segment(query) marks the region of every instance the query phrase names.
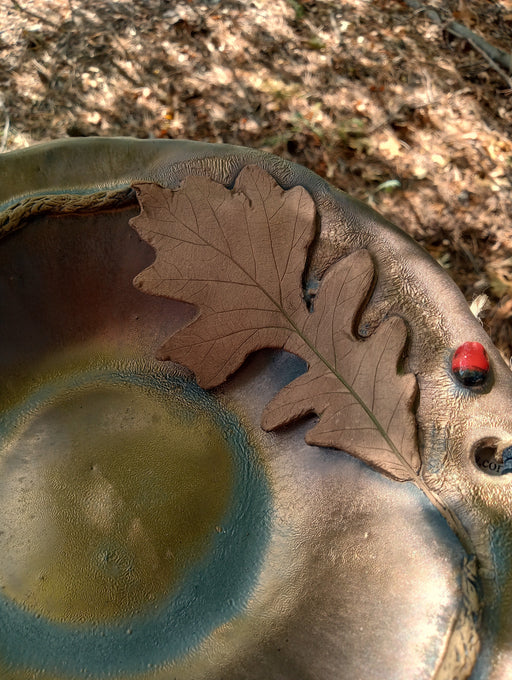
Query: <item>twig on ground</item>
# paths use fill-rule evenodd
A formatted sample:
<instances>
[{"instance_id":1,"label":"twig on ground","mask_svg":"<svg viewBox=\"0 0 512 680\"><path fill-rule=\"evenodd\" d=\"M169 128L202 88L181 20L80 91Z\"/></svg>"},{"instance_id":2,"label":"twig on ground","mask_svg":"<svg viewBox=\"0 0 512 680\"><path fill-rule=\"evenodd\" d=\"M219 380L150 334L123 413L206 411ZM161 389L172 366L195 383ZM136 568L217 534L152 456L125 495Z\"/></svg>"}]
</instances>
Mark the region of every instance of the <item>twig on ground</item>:
<instances>
[{"instance_id":1,"label":"twig on ground","mask_svg":"<svg viewBox=\"0 0 512 680\"><path fill-rule=\"evenodd\" d=\"M59 26L50 20L45 17L23 7L15 0L11 0L12 5L20 12L26 15L36 19L41 22L46 24L51 27L55 29L59 29Z\"/></svg>"},{"instance_id":2,"label":"twig on ground","mask_svg":"<svg viewBox=\"0 0 512 680\"><path fill-rule=\"evenodd\" d=\"M482 49L472 40L469 38L465 38L468 42L489 64L502 78L512 91L512 78L508 76L502 68Z\"/></svg>"},{"instance_id":3,"label":"twig on ground","mask_svg":"<svg viewBox=\"0 0 512 680\"><path fill-rule=\"evenodd\" d=\"M472 31L465 26L453 20L445 22L442 20L437 11L430 7L422 5L418 0L404 0L405 4L415 10L423 13L434 23L442 27L451 34L464 39L477 51L483 56L489 64L507 83L511 87L512 79L502 70L505 69L512 73L512 53L508 53L494 46Z\"/></svg>"},{"instance_id":4,"label":"twig on ground","mask_svg":"<svg viewBox=\"0 0 512 680\"><path fill-rule=\"evenodd\" d=\"M385 120L376 124L363 134L366 136L370 136L379 131L383 128L400 120L402 114L407 111L411 113L417 110L434 106L441 102L446 100L449 101L455 97L458 96L470 93L470 89L465 88L451 93L448 95L444 94L428 101L416 104L410 104L404 103L395 112L388 115Z\"/></svg>"},{"instance_id":5,"label":"twig on ground","mask_svg":"<svg viewBox=\"0 0 512 680\"><path fill-rule=\"evenodd\" d=\"M5 151L7 144L10 125L10 119L7 113L6 114L6 118L3 131L2 138L0 144L0 153L3 153Z\"/></svg>"},{"instance_id":6,"label":"twig on ground","mask_svg":"<svg viewBox=\"0 0 512 680\"><path fill-rule=\"evenodd\" d=\"M143 86L144 83L139 79L132 77L120 63L116 59L112 58L111 62L112 64L120 74L123 77L135 87L139 88Z\"/></svg>"},{"instance_id":7,"label":"twig on ground","mask_svg":"<svg viewBox=\"0 0 512 680\"><path fill-rule=\"evenodd\" d=\"M68 6L69 6L71 22L74 24L75 24L75 19L74 10L72 2L72 0L68 0Z\"/></svg>"}]
</instances>

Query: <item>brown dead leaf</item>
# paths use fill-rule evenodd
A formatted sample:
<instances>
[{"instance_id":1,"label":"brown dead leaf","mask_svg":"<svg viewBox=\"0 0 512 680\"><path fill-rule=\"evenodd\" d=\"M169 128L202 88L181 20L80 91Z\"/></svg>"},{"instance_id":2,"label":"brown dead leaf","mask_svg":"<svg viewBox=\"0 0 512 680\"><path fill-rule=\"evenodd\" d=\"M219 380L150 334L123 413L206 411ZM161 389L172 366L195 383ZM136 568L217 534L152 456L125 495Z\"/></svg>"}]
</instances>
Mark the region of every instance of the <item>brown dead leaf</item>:
<instances>
[{"instance_id":1,"label":"brown dead leaf","mask_svg":"<svg viewBox=\"0 0 512 680\"><path fill-rule=\"evenodd\" d=\"M307 434L307 443L343 449L397 480L413 479L420 467L412 405L417 385L412 375L398 375L398 365L406 339L406 326L398 317L385 321L370 338L363 340L353 336L354 320L366 298L373 279L374 266L367 251L359 251L335 264L327 273L319 289L313 312L309 312L301 289L308 248L315 234L315 208L312 198L302 186L285 191L261 168L248 166L241 171L232 190L205 177L188 177L178 190L168 190L152 184L136 184L143 213L132 221L140 236L154 247L157 260L137 277L134 284L146 292L192 303L199 309L197 317L165 342L159 358L175 360L193 370L200 385L207 388L219 385L240 366L249 354L261 348L282 348L304 358L310 369L278 394L264 410L263 428L274 429L308 414L316 413L320 420Z\"/></svg>"},{"instance_id":2,"label":"brown dead leaf","mask_svg":"<svg viewBox=\"0 0 512 680\"><path fill-rule=\"evenodd\" d=\"M262 347L283 347L292 329L291 319L304 304L301 282L307 250L315 233L315 206L307 191L300 186L284 192L271 177L257 167L246 167L241 172L232 191L204 177L189 176L178 191L170 191L153 184L136 185L143 212L133 223L138 232L156 251L157 261L135 279L135 285L146 292L188 302L197 306L202 311L193 322L171 337L159 352L159 359L172 359L192 369L200 386L209 388L219 385L242 364L249 354Z\"/></svg>"},{"instance_id":3,"label":"brown dead leaf","mask_svg":"<svg viewBox=\"0 0 512 680\"><path fill-rule=\"evenodd\" d=\"M416 390L416 382L413 374L397 375L397 363L402 354L407 334L403 321L397 317L384 321L372 336L364 340L356 338L352 331L355 313L361 308L372 282L374 270L368 251L360 250L333 265L325 276L316 298L314 313L307 316L299 334L293 334L284 348L308 360L309 370L280 391L263 412L262 427L270 430L312 413L319 415L321 420L306 434L306 443L322 446L329 446L348 451L385 473L401 480L411 478L411 470L418 471L420 463L414 435L415 427L412 405Z\"/></svg>"},{"instance_id":4,"label":"brown dead leaf","mask_svg":"<svg viewBox=\"0 0 512 680\"><path fill-rule=\"evenodd\" d=\"M379 143L378 148L379 150L385 158L393 159L399 156L403 153L403 148L399 141L393 135L388 135L385 140Z\"/></svg>"}]
</instances>

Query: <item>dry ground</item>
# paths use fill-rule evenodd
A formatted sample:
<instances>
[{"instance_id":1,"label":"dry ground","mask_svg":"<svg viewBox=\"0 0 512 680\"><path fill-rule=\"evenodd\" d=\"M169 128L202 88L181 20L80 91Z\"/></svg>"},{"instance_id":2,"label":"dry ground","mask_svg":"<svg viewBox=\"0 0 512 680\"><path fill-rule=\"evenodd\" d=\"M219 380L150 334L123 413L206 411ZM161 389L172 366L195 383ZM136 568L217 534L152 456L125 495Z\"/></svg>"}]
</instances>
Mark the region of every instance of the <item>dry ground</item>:
<instances>
[{"instance_id":1,"label":"dry ground","mask_svg":"<svg viewBox=\"0 0 512 680\"><path fill-rule=\"evenodd\" d=\"M87 135L185 138L240 144L267 150L306 165L336 185L370 204L419 240L456 280L469 301L484 291L492 302L485 322L493 338L507 357L512 352L512 73L499 73L469 42L432 23L425 12L412 10L404 0L323 0L93 0L0 0L0 145L3 152L51 139ZM512 0L435 0L431 3L445 23L454 18L490 43L508 52L512 51Z\"/></svg>"}]
</instances>

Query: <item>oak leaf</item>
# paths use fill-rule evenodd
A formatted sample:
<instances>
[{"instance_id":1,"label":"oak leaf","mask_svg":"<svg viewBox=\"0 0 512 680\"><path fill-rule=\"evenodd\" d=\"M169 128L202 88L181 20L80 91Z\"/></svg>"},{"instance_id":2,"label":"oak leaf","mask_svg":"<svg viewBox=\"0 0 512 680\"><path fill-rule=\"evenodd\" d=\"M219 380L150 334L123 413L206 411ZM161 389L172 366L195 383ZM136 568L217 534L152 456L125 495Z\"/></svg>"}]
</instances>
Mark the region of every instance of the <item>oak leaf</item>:
<instances>
[{"instance_id":1,"label":"oak leaf","mask_svg":"<svg viewBox=\"0 0 512 680\"><path fill-rule=\"evenodd\" d=\"M359 250L334 264L324 277L314 304L314 313L308 314L300 328L300 333L291 335L283 349L306 358L309 370L281 390L267 406L263 414L262 427L270 430L314 412L320 416L318 423L306 434L306 443L322 446L332 446L347 451L396 479L410 479L420 466L416 445L413 403L416 391L416 380L413 374L398 375L399 363L406 339L405 323L398 317L392 317L382 322L373 335L364 340L356 338L353 331L355 314L362 306L372 283L374 268L367 250Z\"/></svg>"},{"instance_id":2,"label":"oak leaf","mask_svg":"<svg viewBox=\"0 0 512 680\"><path fill-rule=\"evenodd\" d=\"M160 350L159 359L171 359L192 369L201 387L209 388L220 384L241 365L247 356L257 348L282 346L291 332L290 318L304 305L301 282L307 251L315 232L315 207L310 195L301 186L284 192L268 174L250 165L240 173L232 191L204 177L189 176L176 192L151 184L135 185L142 208L142 214L132 222L139 233L156 251L157 261L135 279L135 285L147 292L195 304L200 310L199 316L189 325L172 336Z\"/></svg>"},{"instance_id":3,"label":"oak leaf","mask_svg":"<svg viewBox=\"0 0 512 680\"><path fill-rule=\"evenodd\" d=\"M307 443L346 450L394 479L405 480L415 477L420 466L416 442L413 403L417 387L413 374L400 375L399 369L407 334L405 324L398 316L385 320L369 339L358 338L354 332L355 322L370 291L375 270L369 252L360 250L334 264L325 275L311 312L304 299L302 282L308 249L315 235L316 211L312 198L302 186L284 191L267 172L256 166L248 166L241 171L232 190L203 176L188 176L178 190L169 190L153 184L135 184L142 212L131 222L141 237L155 248L156 261L137 276L134 282L142 291L191 303L199 309L196 319L170 337L160 350L159 358L180 363L194 371L198 384L208 389L219 385L238 369L250 353L263 348L281 348L304 358L309 370L280 391L265 409L262 420L263 429L272 430L308 414L318 414L319 420L306 436Z\"/></svg>"}]
</instances>

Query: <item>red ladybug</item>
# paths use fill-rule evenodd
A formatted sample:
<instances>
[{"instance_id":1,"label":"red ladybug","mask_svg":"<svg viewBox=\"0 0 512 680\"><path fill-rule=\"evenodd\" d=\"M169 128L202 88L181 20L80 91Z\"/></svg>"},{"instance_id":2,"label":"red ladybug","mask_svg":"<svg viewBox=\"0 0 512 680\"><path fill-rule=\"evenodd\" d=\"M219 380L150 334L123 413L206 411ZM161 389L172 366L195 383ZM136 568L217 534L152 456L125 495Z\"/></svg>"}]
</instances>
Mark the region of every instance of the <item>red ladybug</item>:
<instances>
[{"instance_id":1,"label":"red ladybug","mask_svg":"<svg viewBox=\"0 0 512 680\"><path fill-rule=\"evenodd\" d=\"M465 342L455 352L452 359L452 371L457 380L465 386L469 387L482 385L486 380L489 374L489 370L490 366L488 356L483 346L477 342Z\"/></svg>"}]
</instances>

